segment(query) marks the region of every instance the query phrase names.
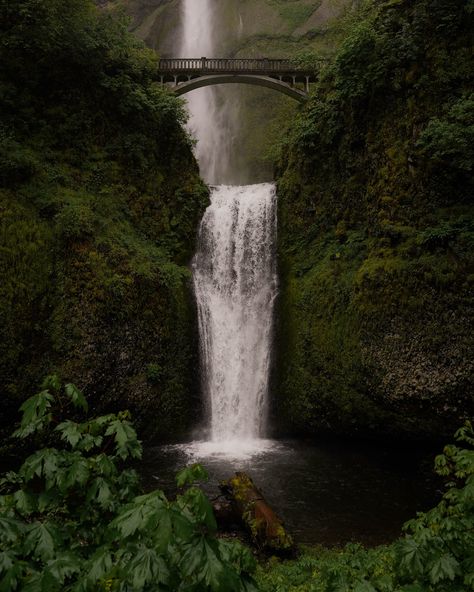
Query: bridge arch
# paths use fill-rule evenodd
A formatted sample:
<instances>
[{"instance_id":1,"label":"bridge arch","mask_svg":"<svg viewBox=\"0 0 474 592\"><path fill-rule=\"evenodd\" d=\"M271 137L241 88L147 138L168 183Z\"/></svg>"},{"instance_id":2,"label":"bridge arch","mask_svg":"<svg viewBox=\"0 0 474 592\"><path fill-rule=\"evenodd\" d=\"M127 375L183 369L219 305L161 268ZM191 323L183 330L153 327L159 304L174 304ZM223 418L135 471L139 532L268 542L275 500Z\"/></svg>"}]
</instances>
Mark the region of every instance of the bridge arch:
<instances>
[{"instance_id":1,"label":"bridge arch","mask_svg":"<svg viewBox=\"0 0 474 592\"><path fill-rule=\"evenodd\" d=\"M179 82L176 86L172 87L176 95L181 96L194 90L205 87L223 84L246 84L259 86L271 89L284 94L302 103L306 101L308 97L307 93L294 87L282 80L277 79L262 75L230 74L211 74L202 76L183 82Z\"/></svg>"}]
</instances>

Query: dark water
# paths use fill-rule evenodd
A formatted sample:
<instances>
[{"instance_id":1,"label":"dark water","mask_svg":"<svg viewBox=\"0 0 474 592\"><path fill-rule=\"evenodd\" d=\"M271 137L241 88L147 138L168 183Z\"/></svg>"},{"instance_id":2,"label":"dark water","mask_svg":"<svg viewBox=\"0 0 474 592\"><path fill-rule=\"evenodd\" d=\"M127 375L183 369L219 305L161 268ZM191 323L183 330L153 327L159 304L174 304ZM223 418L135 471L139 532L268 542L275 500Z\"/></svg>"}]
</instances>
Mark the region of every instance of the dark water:
<instances>
[{"instance_id":1,"label":"dark water","mask_svg":"<svg viewBox=\"0 0 474 592\"><path fill-rule=\"evenodd\" d=\"M210 474L210 481L204 488L211 497L218 495L218 481L229 477L237 470L246 471L262 491L270 504L284 520L288 529L299 543L334 545L341 545L351 541L360 542L369 546L389 542L399 536L403 522L415 516L417 511L429 509L438 502L441 486L434 476L432 470L435 451L421 451L416 448L401 448L379 443L335 442L320 444L286 440L277 442L272 449L249 458L240 460L212 457L201 458L189 456L182 447L159 447L146 450L141 469L147 488L162 488L169 494L174 494L174 473L185 465L195 462L203 464Z\"/></svg>"}]
</instances>

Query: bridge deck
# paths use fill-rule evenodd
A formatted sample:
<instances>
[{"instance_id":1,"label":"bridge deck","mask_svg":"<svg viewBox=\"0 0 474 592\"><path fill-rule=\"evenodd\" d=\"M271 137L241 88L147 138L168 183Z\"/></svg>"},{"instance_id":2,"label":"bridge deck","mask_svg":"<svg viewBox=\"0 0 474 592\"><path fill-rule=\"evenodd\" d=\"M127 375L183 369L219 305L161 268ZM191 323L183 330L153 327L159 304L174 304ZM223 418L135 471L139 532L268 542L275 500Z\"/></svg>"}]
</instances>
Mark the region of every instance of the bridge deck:
<instances>
[{"instance_id":1,"label":"bridge deck","mask_svg":"<svg viewBox=\"0 0 474 592\"><path fill-rule=\"evenodd\" d=\"M315 72L300 68L289 60L279 59L251 59L189 58L169 58L159 60L158 74L164 77L173 76L180 76L191 77L216 74L245 75L256 75L283 78L287 77L295 81L302 81L307 82L316 80Z\"/></svg>"}]
</instances>

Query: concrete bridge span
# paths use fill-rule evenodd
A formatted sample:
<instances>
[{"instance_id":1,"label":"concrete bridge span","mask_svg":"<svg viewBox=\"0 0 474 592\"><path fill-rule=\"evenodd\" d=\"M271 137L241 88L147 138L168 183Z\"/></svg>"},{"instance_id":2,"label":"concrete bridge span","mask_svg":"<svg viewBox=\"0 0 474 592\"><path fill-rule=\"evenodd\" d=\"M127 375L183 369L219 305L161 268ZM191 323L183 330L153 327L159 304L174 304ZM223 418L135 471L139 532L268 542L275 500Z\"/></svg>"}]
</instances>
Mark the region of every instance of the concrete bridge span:
<instances>
[{"instance_id":1,"label":"concrete bridge span","mask_svg":"<svg viewBox=\"0 0 474 592\"><path fill-rule=\"evenodd\" d=\"M297 66L289 60L259 59L221 59L215 58L209 59L204 57L191 59L179 58L160 59L159 63L158 75L162 84L170 84L174 92L180 96L199 88L222 84L250 84L268 88L284 94L300 102L305 102L308 96L310 84L316 80L317 74L313 71L306 70Z\"/></svg>"}]
</instances>

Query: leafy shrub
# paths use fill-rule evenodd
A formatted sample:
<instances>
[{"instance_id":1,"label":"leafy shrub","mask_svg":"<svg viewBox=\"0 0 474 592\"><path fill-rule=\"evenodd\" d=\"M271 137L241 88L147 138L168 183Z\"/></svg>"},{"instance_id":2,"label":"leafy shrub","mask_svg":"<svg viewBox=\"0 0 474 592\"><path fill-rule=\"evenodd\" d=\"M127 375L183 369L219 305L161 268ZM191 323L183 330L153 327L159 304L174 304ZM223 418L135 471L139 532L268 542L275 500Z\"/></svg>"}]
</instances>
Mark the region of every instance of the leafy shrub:
<instances>
[{"instance_id":1,"label":"leafy shrub","mask_svg":"<svg viewBox=\"0 0 474 592\"><path fill-rule=\"evenodd\" d=\"M0 184L5 185L12 184L30 178L34 173L37 168L38 163L34 153L29 149L20 145L11 138L5 135L0 131Z\"/></svg>"},{"instance_id":2,"label":"leafy shrub","mask_svg":"<svg viewBox=\"0 0 474 592\"><path fill-rule=\"evenodd\" d=\"M78 413L87 411L87 403L81 392L72 384L62 385L55 375L43 382L43 390L23 403L21 424L14 434L18 439L33 438L42 446L25 460L18 472L10 472L0 481L5 494L0 497L0 591L60 592L131 591L199 591L226 592L255 590L250 575L254 568L254 561L250 552L239 544L216 538L216 524L211 504L195 483L208 477L199 464L183 470L177 475L177 484L182 490L175 500L170 500L159 490L140 496L138 474L126 464L141 458L142 450L128 412L124 412L78 421Z\"/></svg>"},{"instance_id":3,"label":"leafy shrub","mask_svg":"<svg viewBox=\"0 0 474 592\"><path fill-rule=\"evenodd\" d=\"M432 118L420 136L417 146L421 149L422 154L436 164L440 164L468 172L473 170L474 166L474 94L459 100L451 107L443 118Z\"/></svg>"},{"instance_id":4,"label":"leafy shrub","mask_svg":"<svg viewBox=\"0 0 474 592\"><path fill-rule=\"evenodd\" d=\"M68 204L62 208L60 212L56 215L55 220L60 236L66 240L79 240L90 237L93 233L94 225L94 216L90 207L86 204Z\"/></svg>"},{"instance_id":5,"label":"leafy shrub","mask_svg":"<svg viewBox=\"0 0 474 592\"><path fill-rule=\"evenodd\" d=\"M153 363L147 364L146 372L146 376L148 381L153 384L159 383L160 380L163 374L163 368L159 364Z\"/></svg>"}]
</instances>

